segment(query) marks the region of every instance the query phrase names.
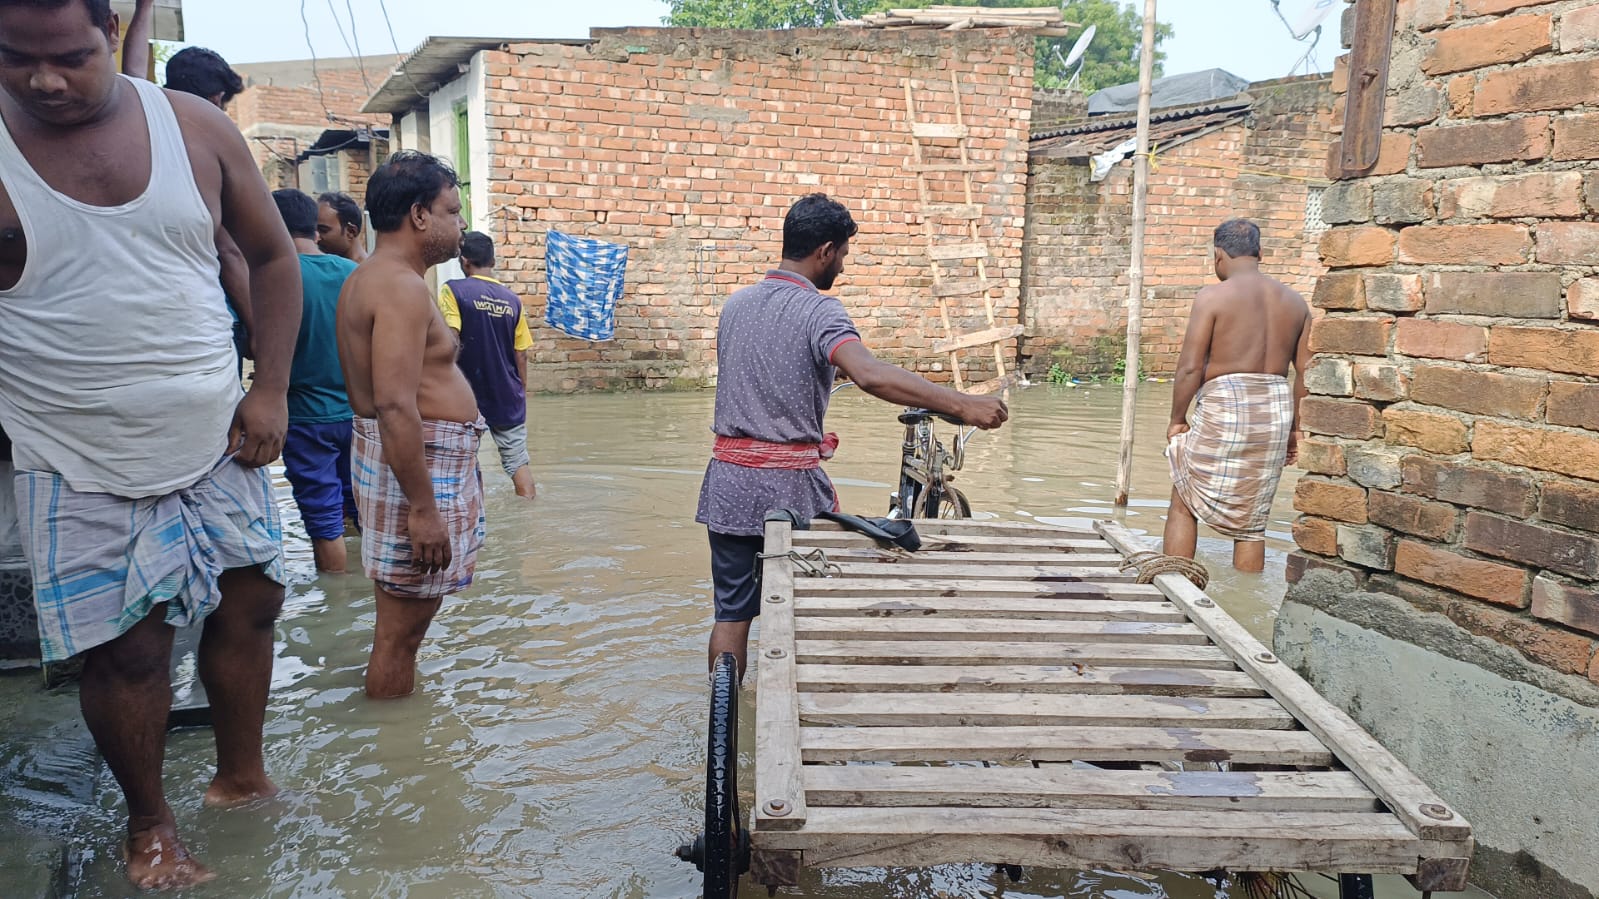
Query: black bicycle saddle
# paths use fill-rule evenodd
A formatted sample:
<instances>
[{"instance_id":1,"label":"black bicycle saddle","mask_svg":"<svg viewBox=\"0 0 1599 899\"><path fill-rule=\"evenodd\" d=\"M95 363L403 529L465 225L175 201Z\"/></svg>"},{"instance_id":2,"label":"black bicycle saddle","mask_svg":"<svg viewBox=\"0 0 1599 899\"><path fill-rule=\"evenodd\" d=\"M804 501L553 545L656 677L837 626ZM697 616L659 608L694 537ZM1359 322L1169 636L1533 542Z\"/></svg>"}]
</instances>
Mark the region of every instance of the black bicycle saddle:
<instances>
[{"instance_id":1,"label":"black bicycle saddle","mask_svg":"<svg viewBox=\"0 0 1599 899\"><path fill-rule=\"evenodd\" d=\"M904 411L897 417L900 423L907 426L913 426L924 422L934 417L956 426L965 426L966 422L954 416L925 409L913 408Z\"/></svg>"}]
</instances>

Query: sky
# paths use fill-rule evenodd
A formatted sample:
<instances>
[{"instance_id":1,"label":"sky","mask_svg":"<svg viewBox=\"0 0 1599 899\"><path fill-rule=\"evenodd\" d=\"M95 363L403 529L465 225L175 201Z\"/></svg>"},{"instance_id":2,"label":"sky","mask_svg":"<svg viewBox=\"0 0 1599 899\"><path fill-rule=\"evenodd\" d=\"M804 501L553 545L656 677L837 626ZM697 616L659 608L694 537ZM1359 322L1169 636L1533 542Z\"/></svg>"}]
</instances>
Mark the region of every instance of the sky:
<instances>
[{"instance_id":1,"label":"sky","mask_svg":"<svg viewBox=\"0 0 1599 899\"><path fill-rule=\"evenodd\" d=\"M411 51L430 35L471 37L566 38L586 36L590 27L659 26L668 4L658 0L317 0L183 0L187 41L210 47L236 64L310 57L302 9L310 26L310 45L318 57L350 56L357 45L364 55ZM1166 75L1219 67L1253 81L1287 76L1305 54L1308 44L1295 42L1273 12L1271 0L1159 0L1157 19L1175 26L1175 36L1162 47L1167 52ZM1318 70L1329 70L1338 50L1337 19L1329 20L1315 55ZM1316 0L1281 0L1290 17ZM391 40L382 11L385 5L395 34Z\"/></svg>"}]
</instances>

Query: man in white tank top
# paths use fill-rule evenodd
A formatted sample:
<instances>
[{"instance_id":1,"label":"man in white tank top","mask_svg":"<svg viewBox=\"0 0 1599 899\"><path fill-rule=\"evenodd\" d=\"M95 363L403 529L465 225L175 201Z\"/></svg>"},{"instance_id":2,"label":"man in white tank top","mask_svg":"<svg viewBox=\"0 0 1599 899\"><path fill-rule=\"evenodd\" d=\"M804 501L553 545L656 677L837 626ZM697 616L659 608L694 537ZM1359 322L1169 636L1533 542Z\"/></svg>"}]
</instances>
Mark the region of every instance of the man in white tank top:
<instances>
[{"instance_id":1,"label":"man in white tank top","mask_svg":"<svg viewBox=\"0 0 1599 899\"><path fill-rule=\"evenodd\" d=\"M287 424L286 386L301 311L297 255L248 149L231 120L205 101L116 75L112 58L119 25L106 0L0 0L0 426L12 438L22 530L32 570L45 661L84 656L81 702L86 722L129 804L128 876L140 888L178 888L213 876L183 848L162 790L161 763L171 692L169 669L174 627L205 622L198 667L212 706L219 765L204 799L215 806L243 803L277 791L264 769L260 740L271 671L274 622L283 598L279 523L265 466L279 454ZM216 238L225 226L250 264L256 322L256 376L248 396L240 388L218 273Z\"/></svg>"}]
</instances>

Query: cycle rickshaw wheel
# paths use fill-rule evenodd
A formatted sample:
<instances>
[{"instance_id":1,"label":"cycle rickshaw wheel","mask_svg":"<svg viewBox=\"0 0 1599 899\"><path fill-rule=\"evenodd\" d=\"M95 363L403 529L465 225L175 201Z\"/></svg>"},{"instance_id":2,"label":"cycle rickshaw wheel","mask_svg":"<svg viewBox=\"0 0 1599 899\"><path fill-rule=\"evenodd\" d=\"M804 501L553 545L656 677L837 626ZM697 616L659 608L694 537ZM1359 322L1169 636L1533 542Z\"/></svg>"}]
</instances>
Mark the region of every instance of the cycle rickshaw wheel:
<instances>
[{"instance_id":1,"label":"cycle rickshaw wheel","mask_svg":"<svg viewBox=\"0 0 1599 899\"><path fill-rule=\"evenodd\" d=\"M738 800L737 776L738 762L738 714L739 684L736 660L732 654L725 653L720 656L712 673L706 773L705 829L693 844L683 846L677 852L678 858L693 862L704 874L703 899L731 899L736 893L738 880L749 868L750 846Z\"/></svg>"}]
</instances>

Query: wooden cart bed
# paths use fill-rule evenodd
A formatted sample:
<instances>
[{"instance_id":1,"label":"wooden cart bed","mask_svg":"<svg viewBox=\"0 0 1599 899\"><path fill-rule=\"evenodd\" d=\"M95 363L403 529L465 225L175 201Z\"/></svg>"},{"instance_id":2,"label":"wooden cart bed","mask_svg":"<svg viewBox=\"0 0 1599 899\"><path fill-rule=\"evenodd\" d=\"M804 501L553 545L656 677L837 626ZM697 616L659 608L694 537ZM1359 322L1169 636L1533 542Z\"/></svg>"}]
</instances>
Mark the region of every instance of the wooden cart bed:
<instances>
[{"instance_id":1,"label":"wooden cart bed","mask_svg":"<svg viewBox=\"0 0 1599 899\"><path fill-rule=\"evenodd\" d=\"M1119 568L1125 557L1151 548L1121 525L1101 521L1091 533L1025 523L917 521L925 546L916 554L887 549L825 521L800 531L777 521L767 526L758 657L752 874L768 885L793 884L801 867L916 866L972 861L1046 867L1403 874L1422 890L1463 890L1472 843L1470 826L1342 711L1331 705L1188 580L1169 573L1144 586Z\"/></svg>"}]
</instances>

